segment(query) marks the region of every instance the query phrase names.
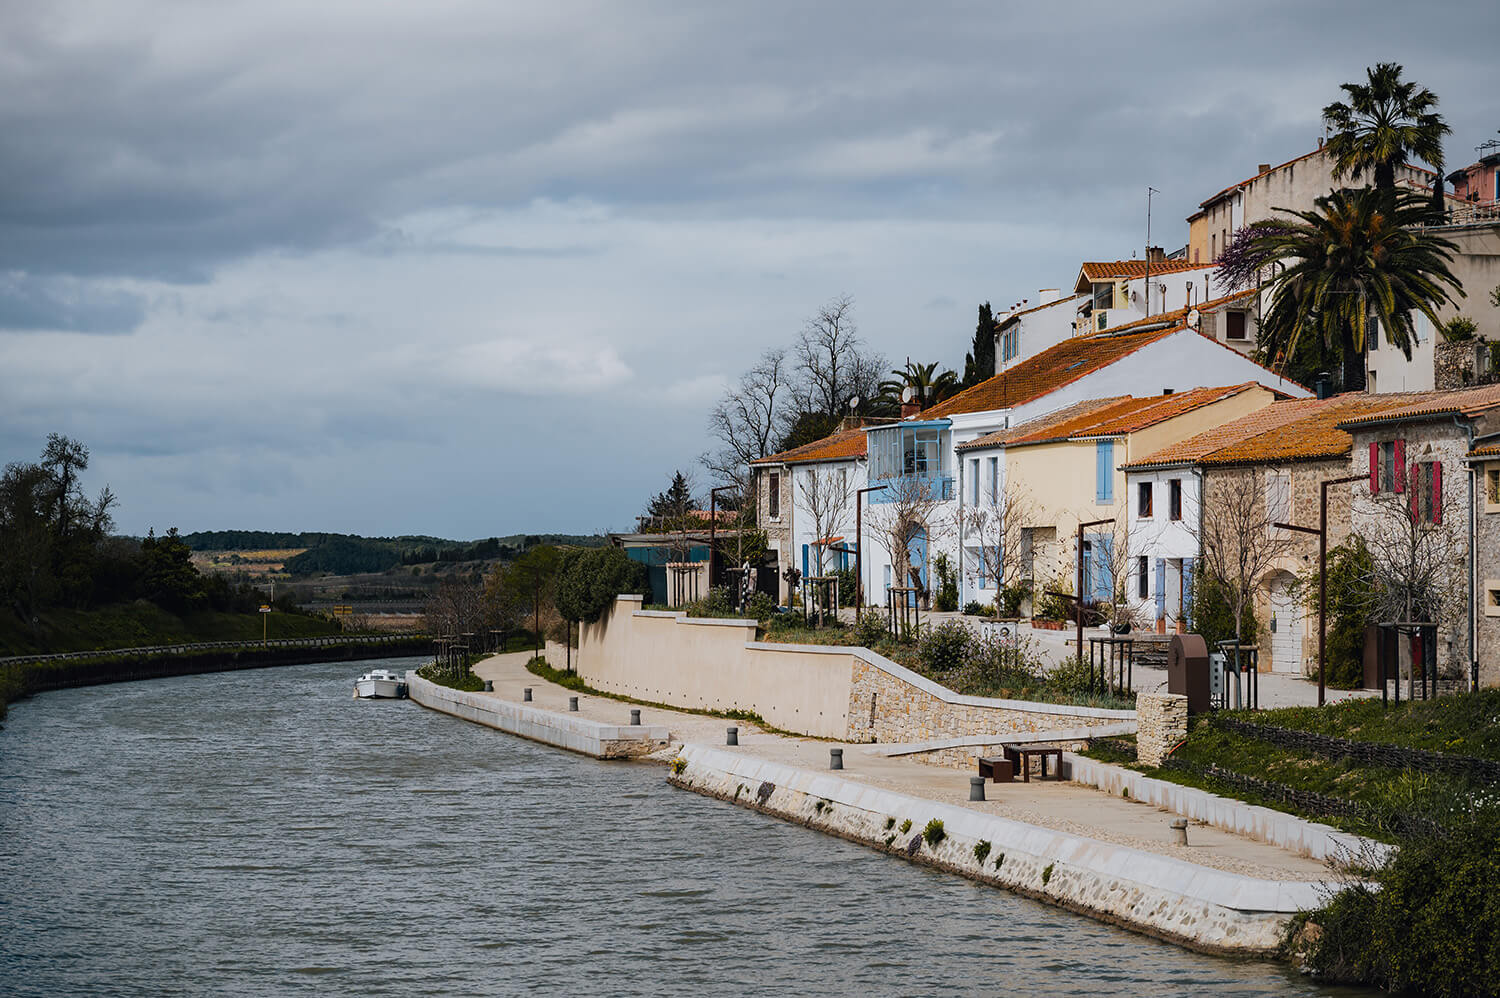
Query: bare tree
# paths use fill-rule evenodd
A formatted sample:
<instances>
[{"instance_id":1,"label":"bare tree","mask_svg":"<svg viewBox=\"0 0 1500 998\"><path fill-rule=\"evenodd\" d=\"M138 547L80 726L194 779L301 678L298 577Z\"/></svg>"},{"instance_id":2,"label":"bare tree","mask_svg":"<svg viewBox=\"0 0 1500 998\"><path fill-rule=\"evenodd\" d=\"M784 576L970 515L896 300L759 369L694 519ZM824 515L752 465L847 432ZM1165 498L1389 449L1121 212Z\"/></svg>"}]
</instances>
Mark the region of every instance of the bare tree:
<instances>
[{"instance_id":1,"label":"bare tree","mask_svg":"<svg viewBox=\"0 0 1500 998\"><path fill-rule=\"evenodd\" d=\"M445 579L425 604L423 626L428 633L437 637L456 637L468 632L482 634L487 627L485 590L483 585L465 580Z\"/></svg>"},{"instance_id":2,"label":"bare tree","mask_svg":"<svg viewBox=\"0 0 1500 998\"><path fill-rule=\"evenodd\" d=\"M914 570L924 566L913 566L909 558L913 543L925 534L928 551L945 539L950 531L949 518L942 512L943 502L931 479L924 476L895 476L881 480L886 487L870 505L866 514L878 545L886 552L893 570L893 584L900 586L915 586Z\"/></svg>"},{"instance_id":3,"label":"bare tree","mask_svg":"<svg viewBox=\"0 0 1500 998\"><path fill-rule=\"evenodd\" d=\"M799 413L815 413L834 419L845 413L851 396L870 399L878 392L880 373L886 366L885 359L877 354L865 354L853 318L853 299L847 296L839 296L821 307L815 316L807 321L793 350L797 377L792 396Z\"/></svg>"},{"instance_id":4,"label":"bare tree","mask_svg":"<svg viewBox=\"0 0 1500 998\"><path fill-rule=\"evenodd\" d=\"M719 484L736 484L742 494L750 494L749 463L772 453L791 425L790 401L792 366L783 347L765 350L758 362L742 375L710 412L708 431L722 446L719 450L703 454L701 462Z\"/></svg>"},{"instance_id":5,"label":"bare tree","mask_svg":"<svg viewBox=\"0 0 1500 998\"><path fill-rule=\"evenodd\" d=\"M1038 510L1029 493L1019 482L1008 478L1003 486L986 490L980 504L964 508L963 517L965 543L976 543L982 552L980 558L972 566L966 559L966 572L971 582L984 583L998 591L1016 587L1026 576L1028 566L1028 533Z\"/></svg>"},{"instance_id":6,"label":"bare tree","mask_svg":"<svg viewBox=\"0 0 1500 998\"><path fill-rule=\"evenodd\" d=\"M1404 492L1383 492L1362 497L1357 507L1360 534L1373 558L1369 586L1376 621L1432 622L1442 625L1465 618L1467 542L1462 530L1451 529L1442 524L1463 522L1463 508L1448 494L1441 495L1434 509L1430 479L1422 480L1422 465L1413 464ZM1453 642L1456 654L1461 642Z\"/></svg>"},{"instance_id":7,"label":"bare tree","mask_svg":"<svg viewBox=\"0 0 1500 998\"><path fill-rule=\"evenodd\" d=\"M816 575L826 575L826 553L830 538L838 531L845 530L851 507L851 491L849 487L847 467L831 468L810 468L796 472L797 486L802 506L806 509L811 520L814 536L813 547L815 555Z\"/></svg>"},{"instance_id":8,"label":"bare tree","mask_svg":"<svg viewBox=\"0 0 1500 998\"><path fill-rule=\"evenodd\" d=\"M1273 495L1285 479L1250 468L1221 475L1205 476L1201 513L1199 573L1200 580L1210 580L1222 590L1233 614L1236 646L1243 643L1242 618L1264 576L1294 548L1294 534L1274 525L1290 519L1289 495Z\"/></svg>"}]
</instances>

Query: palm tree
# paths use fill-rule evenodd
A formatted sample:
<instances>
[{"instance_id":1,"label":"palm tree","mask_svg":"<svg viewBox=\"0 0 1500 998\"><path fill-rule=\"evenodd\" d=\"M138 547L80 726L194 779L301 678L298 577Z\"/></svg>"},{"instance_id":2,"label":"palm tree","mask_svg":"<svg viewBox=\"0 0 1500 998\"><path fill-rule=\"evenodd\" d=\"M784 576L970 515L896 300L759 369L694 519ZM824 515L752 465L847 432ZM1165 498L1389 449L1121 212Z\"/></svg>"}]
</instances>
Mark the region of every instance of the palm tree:
<instances>
[{"instance_id":1,"label":"palm tree","mask_svg":"<svg viewBox=\"0 0 1500 998\"><path fill-rule=\"evenodd\" d=\"M1285 212L1293 218L1255 223L1251 252L1263 267L1275 265L1276 272L1265 287L1272 297L1260 324L1259 358L1282 370L1311 332L1342 361L1344 390L1364 387L1363 358L1371 319L1377 321L1388 342L1410 357L1415 313L1423 314L1436 326L1439 307L1457 304L1451 291L1463 296L1461 283L1448 268L1455 245L1420 226L1429 210L1415 194L1362 188L1335 192L1317 199L1314 211Z\"/></svg>"},{"instance_id":2,"label":"palm tree","mask_svg":"<svg viewBox=\"0 0 1500 998\"><path fill-rule=\"evenodd\" d=\"M895 377L880 384L881 396L899 409L900 399L904 389L911 387L924 408L943 400L958 392L961 388L958 376L953 370L938 371L938 363L919 364L909 360L904 368L890 371Z\"/></svg>"},{"instance_id":3,"label":"palm tree","mask_svg":"<svg viewBox=\"0 0 1500 998\"><path fill-rule=\"evenodd\" d=\"M1372 173L1376 189L1389 193L1395 191L1395 170L1413 156L1439 168L1438 185L1441 189L1442 137L1452 131L1435 109L1439 100L1430 90L1401 79L1402 66L1395 63L1380 63L1367 71L1367 84L1349 83L1341 85L1349 101L1330 103L1322 112L1325 123L1334 132L1326 145L1334 162L1333 174L1336 180L1346 174L1357 181L1366 171Z\"/></svg>"}]
</instances>

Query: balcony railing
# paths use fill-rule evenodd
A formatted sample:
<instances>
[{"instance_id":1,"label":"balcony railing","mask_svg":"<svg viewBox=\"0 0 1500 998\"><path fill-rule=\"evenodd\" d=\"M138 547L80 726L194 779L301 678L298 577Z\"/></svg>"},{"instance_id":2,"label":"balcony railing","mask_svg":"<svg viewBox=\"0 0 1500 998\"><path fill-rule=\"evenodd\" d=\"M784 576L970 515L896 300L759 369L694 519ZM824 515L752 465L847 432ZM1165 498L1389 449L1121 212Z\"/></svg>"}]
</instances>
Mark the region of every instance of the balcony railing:
<instances>
[{"instance_id":1,"label":"balcony railing","mask_svg":"<svg viewBox=\"0 0 1500 998\"><path fill-rule=\"evenodd\" d=\"M893 503L904 497L929 496L935 500L950 501L956 498L954 475L939 472L908 475L873 482L870 484L879 484L883 481L889 484L887 488L869 493L869 501L874 504Z\"/></svg>"}]
</instances>

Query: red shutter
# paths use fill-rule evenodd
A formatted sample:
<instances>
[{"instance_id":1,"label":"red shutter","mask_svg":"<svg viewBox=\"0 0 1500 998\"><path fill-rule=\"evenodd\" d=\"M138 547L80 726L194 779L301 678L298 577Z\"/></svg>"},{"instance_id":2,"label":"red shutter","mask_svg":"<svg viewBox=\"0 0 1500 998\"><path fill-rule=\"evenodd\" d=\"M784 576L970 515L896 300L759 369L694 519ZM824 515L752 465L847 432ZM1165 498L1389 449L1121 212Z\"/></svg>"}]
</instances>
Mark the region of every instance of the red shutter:
<instances>
[{"instance_id":1,"label":"red shutter","mask_svg":"<svg viewBox=\"0 0 1500 998\"><path fill-rule=\"evenodd\" d=\"M1411 488L1409 492L1409 502L1412 519L1417 522L1420 515L1419 496L1421 489L1420 465L1413 461L1410 467L1411 479Z\"/></svg>"},{"instance_id":2,"label":"red shutter","mask_svg":"<svg viewBox=\"0 0 1500 998\"><path fill-rule=\"evenodd\" d=\"M1379 443L1371 442L1369 446L1369 470L1370 490L1372 494L1378 493L1379 489Z\"/></svg>"},{"instance_id":3,"label":"red shutter","mask_svg":"<svg viewBox=\"0 0 1500 998\"><path fill-rule=\"evenodd\" d=\"M1440 461L1432 463L1432 523L1442 525L1442 465Z\"/></svg>"},{"instance_id":4,"label":"red shutter","mask_svg":"<svg viewBox=\"0 0 1500 998\"><path fill-rule=\"evenodd\" d=\"M1394 480L1393 491L1397 493L1403 492L1405 487L1404 444L1404 439L1396 439L1393 446L1394 452Z\"/></svg>"}]
</instances>

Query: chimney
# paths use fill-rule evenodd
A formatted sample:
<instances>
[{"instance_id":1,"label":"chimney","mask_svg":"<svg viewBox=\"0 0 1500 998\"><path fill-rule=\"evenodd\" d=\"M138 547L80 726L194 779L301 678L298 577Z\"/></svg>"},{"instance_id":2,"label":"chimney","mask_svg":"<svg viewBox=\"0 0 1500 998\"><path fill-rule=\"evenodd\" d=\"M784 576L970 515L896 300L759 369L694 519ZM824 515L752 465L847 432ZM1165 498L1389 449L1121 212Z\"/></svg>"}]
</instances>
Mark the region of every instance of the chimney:
<instances>
[{"instance_id":1,"label":"chimney","mask_svg":"<svg viewBox=\"0 0 1500 998\"><path fill-rule=\"evenodd\" d=\"M1040 289L1038 293L1039 295L1039 304L1044 305L1051 304L1061 300L1062 296L1060 289L1053 288L1049 289Z\"/></svg>"},{"instance_id":2,"label":"chimney","mask_svg":"<svg viewBox=\"0 0 1500 998\"><path fill-rule=\"evenodd\" d=\"M1333 394L1332 387L1333 384L1330 372L1324 371L1317 374L1314 383L1315 394L1318 399L1327 399Z\"/></svg>"},{"instance_id":3,"label":"chimney","mask_svg":"<svg viewBox=\"0 0 1500 998\"><path fill-rule=\"evenodd\" d=\"M1165 256L1164 247L1155 246L1147 247L1148 258L1149 262L1156 263L1165 262Z\"/></svg>"},{"instance_id":4,"label":"chimney","mask_svg":"<svg viewBox=\"0 0 1500 998\"><path fill-rule=\"evenodd\" d=\"M922 408L921 403L914 398L909 401L903 401L901 405L901 417L903 420L913 418L921 412Z\"/></svg>"},{"instance_id":5,"label":"chimney","mask_svg":"<svg viewBox=\"0 0 1500 998\"><path fill-rule=\"evenodd\" d=\"M1263 163L1258 165L1257 175L1268 173L1271 168L1271 164L1267 163Z\"/></svg>"},{"instance_id":6,"label":"chimney","mask_svg":"<svg viewBox=\"0 0 1500 998\"><path fill-rule=\"evenodd\" d=\"M1319 136L1318 141L1318 148L1321 150L1323 147L1325 141L1324 136Z\"/></svg>"}]
</instances>

